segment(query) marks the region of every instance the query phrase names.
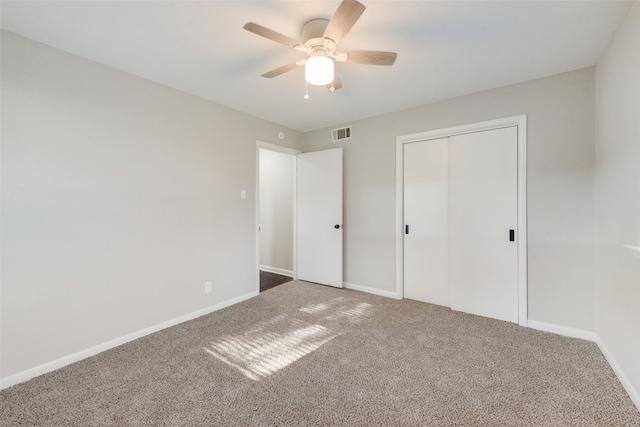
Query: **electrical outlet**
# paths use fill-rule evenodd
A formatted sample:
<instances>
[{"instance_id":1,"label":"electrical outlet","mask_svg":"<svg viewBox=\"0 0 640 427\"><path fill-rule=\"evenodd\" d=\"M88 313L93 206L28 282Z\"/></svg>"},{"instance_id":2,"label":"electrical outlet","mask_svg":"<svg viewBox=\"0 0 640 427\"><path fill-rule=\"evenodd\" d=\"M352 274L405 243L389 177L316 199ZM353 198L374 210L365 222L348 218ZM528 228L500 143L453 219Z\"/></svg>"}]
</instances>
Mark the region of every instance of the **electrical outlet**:
<instances>
[{"instance_id":1,"label":"electrical outlet","mask_svg":"<svg viewBox=\"0 0 640 427\"><path fill-rule=\"evenodd\" d=\"M212 282L210 281L206 282L205 281L204 288L204 293L211 293L212 291Z\"/></svg>"}]
</instances>

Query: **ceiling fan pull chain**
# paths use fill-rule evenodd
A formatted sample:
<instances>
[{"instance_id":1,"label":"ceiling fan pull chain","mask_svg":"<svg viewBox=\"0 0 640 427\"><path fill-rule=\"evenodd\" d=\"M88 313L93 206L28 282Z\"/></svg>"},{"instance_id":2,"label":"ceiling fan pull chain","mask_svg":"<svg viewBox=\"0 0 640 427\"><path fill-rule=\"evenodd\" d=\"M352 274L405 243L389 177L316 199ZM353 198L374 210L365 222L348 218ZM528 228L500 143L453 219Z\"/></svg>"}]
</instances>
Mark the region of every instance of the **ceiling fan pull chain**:
<instances>
[{"instance_id":1,"label":"ceiling fan pull chain","mask_svg":"<svg viewBox=\"0 0 640 427\"><path fill-rule=\"evenodd\" d=\"M304 99L309 99L308 88L308 84L305 80L305 92Z\"/></svg>"}]
</instances>

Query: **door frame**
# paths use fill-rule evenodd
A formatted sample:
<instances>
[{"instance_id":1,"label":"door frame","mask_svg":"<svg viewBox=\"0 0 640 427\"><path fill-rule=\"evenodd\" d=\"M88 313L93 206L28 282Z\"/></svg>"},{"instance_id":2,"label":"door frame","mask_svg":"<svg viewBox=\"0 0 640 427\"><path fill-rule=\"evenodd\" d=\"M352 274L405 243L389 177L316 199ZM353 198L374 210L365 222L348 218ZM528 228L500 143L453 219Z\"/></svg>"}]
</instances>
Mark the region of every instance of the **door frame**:
<instances>
[{"instance_id":1,"label":"door frame","mask_svg":"<svg viewBox=\"0 0 640 427\"><path fill-rule=\"evenodd\" d=\"M527 198L526 193L527 185L526 181L527 175L527 114L503 118L405 135L396 137L396 298L400 299L404 297L404 199L404 144L459 135L508 127L517 126L518 143L517 176L518 181L517 212L517 241L518 297L518 323L522 326L527 326L528 313L527 278Z\"/></svg>"},{"instance_id":2,"label":"door frame","mask_svg":"<svg viewBox=\"0 0 640 427\"><path fill-rule=\"evenodd\" d=\"M255 220L256 246L255 250L256 262L255 273L256 287L256 291L259 295L260 289L260 198L260 150L263 149L284 153L292 156L295 164L297 164L297 156L301 151L287 147L261 141L256 141L255 166L256 183L255 186ZM297 280L297 177L297 166L293 168L293 262L293 280Z\"/></svg>"}]
</instances>

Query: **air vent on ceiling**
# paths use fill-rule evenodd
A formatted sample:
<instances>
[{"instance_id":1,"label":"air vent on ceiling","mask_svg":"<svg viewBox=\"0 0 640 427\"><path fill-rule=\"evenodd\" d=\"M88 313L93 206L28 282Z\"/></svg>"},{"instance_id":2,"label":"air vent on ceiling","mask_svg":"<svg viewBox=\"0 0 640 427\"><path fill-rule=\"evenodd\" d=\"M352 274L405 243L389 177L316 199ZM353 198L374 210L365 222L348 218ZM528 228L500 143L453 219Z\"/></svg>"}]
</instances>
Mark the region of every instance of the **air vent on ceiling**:
<instances>
[{"instance_id":1,"label":"air vent on ceiling","mask_svg":"<svg viewBox=\"0 0 640 427\"><path fill-rule=\"evenodd\" d=\"M336 142L348 139L351 139L352 133L352 131L351 126L347 126L347 127L335 129L332 130L332 142Z\"/></svg>"}]
</instances>

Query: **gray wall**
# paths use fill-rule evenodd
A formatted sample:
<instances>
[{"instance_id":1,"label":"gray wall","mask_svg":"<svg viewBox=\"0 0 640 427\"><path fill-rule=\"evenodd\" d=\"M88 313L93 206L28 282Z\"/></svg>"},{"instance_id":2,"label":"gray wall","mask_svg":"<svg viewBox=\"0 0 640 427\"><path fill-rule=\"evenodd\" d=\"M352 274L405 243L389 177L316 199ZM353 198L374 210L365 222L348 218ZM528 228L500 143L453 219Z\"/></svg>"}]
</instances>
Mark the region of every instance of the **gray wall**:
<instances>
[{"instance_id":1,"label":"gray wall","mask_svg":"<svg viewBox=\"0 0 640 427\"><path fill-rule=\"evenodd\" d=\"M275 142L278 130L285 130L291 145L302 137L299 133L2 31L2 164L2 226L1 377L7 376L256 290L255 212L256 140ZM204 295L204 281L213 280L213 293ZM248 190L247 199L240 199L240 189Z\"/></svg>"},{"instance_id":2,"label":"gray wall","mask_svg":"<svg viewBox=\"0 0 640 427\"><path fill-rule=\"evenodd\" d=\"M588 68L384 115L353 122L353 139L337 144L330 141L330 128L304 134L304 152L343 146L345 159L345 282L390 291L395 291L395 141L396 136L522 114L528 114L528 179L529 319L592 331L595 327L594 272L594 68Z\"/></svg>"},{"instance_id":3,"label":"gray wall","mask_svg":"<svg viewBox=\"0 0 640 427\"><path fill-rule=\"evenodd\" d=\"M260 148L260 223L260 265L292 272L293 268L293 196L294 186L295 156L280 152Z\"/></svg>"},{"instance_id":4,"label":"gray wall","mask_svg":"<svg viewBox=\"0 0 640 427\"><path fill-rule=\"evenodd\" d=\"M640 407L640 302L640 261L622 244L640 246L640 4L636 4L629 12L604 53L596 68L596 151L597 285L597 333L635 390L636 404Z\"/></svg>"}]
</instances>

